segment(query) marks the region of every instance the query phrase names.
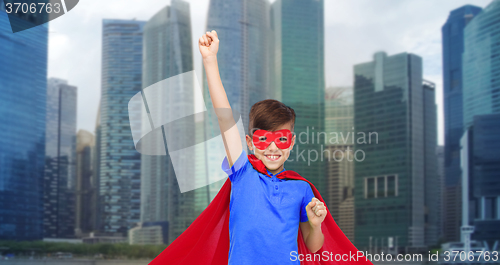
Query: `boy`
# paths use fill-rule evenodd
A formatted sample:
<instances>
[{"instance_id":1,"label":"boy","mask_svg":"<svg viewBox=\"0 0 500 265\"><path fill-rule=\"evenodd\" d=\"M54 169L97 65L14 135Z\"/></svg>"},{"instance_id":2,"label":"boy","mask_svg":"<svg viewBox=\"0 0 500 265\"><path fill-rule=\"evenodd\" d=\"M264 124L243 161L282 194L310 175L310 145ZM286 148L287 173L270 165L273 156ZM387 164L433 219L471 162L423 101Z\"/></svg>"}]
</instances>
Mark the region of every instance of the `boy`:
<instances>
[{"instance_id":1,"label":"boy","mask_svg":"<svg viewBox=\"0 0 500 265\"><path fill-rule=\"evenodd\" d=\"M211 203L186 231L182 234L150 264L299 264L308 260L316 264L330 264L334 262L333 254L341 255L339 260L352 264L359 260L348 260L350 254L356 254L357 250L337 226L328 212L319 193L313 185L295 172L285 170L284 165L295 143L294 129L295 113L291 108L276 100L263 100L252 106L250 113L249 135L246 136L246 145L255 153L247 156L243 149L238 130L233 117L230 106L219 75L216 56L219 42L216 31L205 33L199 40L199 46L205 68L211 99L218 119L226 153L222 166L229 178ZM363 257L360 261L372 264ZM322 248L322 253L313 255Z\"/></svg>"},{"instance_id":2,"label":"boy","mask_svg":"<svg viewBox=\"0 0 500 265\"><path fill-rule=\"evenodd\" d=\"M291 135L295 120L294 110L275 100L266 100L256 103L250 111L249 133L246 137L248 148L254 151L257 158L263 162L269 172L269 176L258 172L251 165L242 145L237 127L232 116L221 112L231 109L219 76L216 56L219 42L216 31L205 33L199 41L199 48L203 58L211 100L217 115L227 156L223 162L222 168L228 175L232 183L232 194L230 202L230 219L229 223L230 237L229 264L300 264L300 260L290 261L290 252L298 251L297 238L299 220L304 241L311 252L315 252L322 247L324 238L320 227L326 215L326 209L323 203L316 200L309 184L303 181L287 181L276 178L276 174L284 171L284 163L288 158L296 137ZM282 134L271 142L267 139L271 136L270 131L278 131Z\"/></svg>"}]
</instances>

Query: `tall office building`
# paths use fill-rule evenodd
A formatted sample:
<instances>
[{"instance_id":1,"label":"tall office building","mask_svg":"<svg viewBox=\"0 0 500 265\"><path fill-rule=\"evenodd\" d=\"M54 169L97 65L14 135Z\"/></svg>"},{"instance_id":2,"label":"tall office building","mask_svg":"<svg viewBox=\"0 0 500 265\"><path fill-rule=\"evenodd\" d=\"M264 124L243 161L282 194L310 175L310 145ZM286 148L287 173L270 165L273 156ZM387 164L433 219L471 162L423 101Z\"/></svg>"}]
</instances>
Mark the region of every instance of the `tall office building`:
<instances>
[{"instance_id":1,"label":"tall office building","mask_svg":"<svg viewBox=\"0 0 500 265\"><path fill-rule=\"evenodd\" d=\"M438 238L442 240L443 242L444 238L444 229L445 231L444 222L444 211L445 207L444 198L445 194L444 183L445 179L444 160L444 146L440 145L441 146L437 146L436 151L437 170L437 174L439 182L439 192L440 196L438 205L439 209L438 211L439 213L439 231Z\"/></svg>"},{"instance_id":2,"label":"tall office building","mask_svg":"<svg viewBox=\"0 0 500 265\"><path fill-rule=\"evenodd\" d=\"M133 20L120 20L104 19L102 26L102 81L100 114L100 154L99 158L100 204L101 209L100 218L100 231L109 236L126 236L129 229L133 227L140 219L140 172L141 156L135 149L132 137L128 112L128 102L135 94L141 91L142 81L143 29L146 22Z\"/></svg>"},{"instance_id":3,"label":"tall office building","mask_svg":"<svg viewBox=\"0 0 500 265\"><path fill-rule=\"evenodd\" d=\"M165 7L153 16L144 27L143 82L143 89L156 83L171 77L194 70L189 3L181 0L172 0L170 5ZM141 220L143 229L151 229L144 223L157 222L168 222L168 226L163 226L163 230L168 227L168 238L165 242L172 242L189 226L194 219L194 197L195 191L181 193L168 149L173 144L164 142L163 147L167 147L166 156L155 156L142 154L141 175ZM161 104L163 111L150 113L153 120L159 120L159 115L164 115L162 120L173 120L177 117L186 117L174 128L167 126L163 126L164 134L176 135L176 140L183 142L190 142L195 136L194 130L184 131L177 131L188 126L194 126L194 117L189 115L194 114L194 96L192 90L179 88L161 90L161 94L151 98L147 92L143 94L150 111L152 106ZM193 159L184 159L180 165L186 174L194 175ZM134 233L140 233L140 228L134 228ZM148 124L149 119L141 122Z\"/></svg>"},{"instance_id":4,"label":"tall office building","mask_svg":"<svg viewBox=\"0 0 500 265\"><path fill-rule=\"evenodd\" d=\"M443 188L443 206L444 204L443 213L443 233L444 241L448 242L453 241L460 241L460 231L462 210L462 206L461 199L462 195L461 186L459 182L458 185L448 186L446 184L446 174L445 176L445 184Z\"/></svg>"},{"instance_id":5,"label":"tall office building","mask_svg":"<svg viewBox=\"0 0 500 265\"><path fill-rule=\"evenodd\" d=\"M328 87L325 92L325 115L326 151L324 153L326 181L325 179L325 193L322 195L334 219L347 237L354 243L354 173L353 150L354 146L352 142L354 112L353 111L353 87Z\"/></svg>"},{"instance_id":6,"label":"tall office building","mask_svg":"<svg viewBox=\"0 0 500 265\"><path fill-rule=\"evenodd\" d=\"M425 247L424 235L425 183L426 168L425 151L430 145L425 128L425 122L424 102L428 101L423 89L422 66L422 58L414 54L404 53L388 56L383 52L374 53L374 61L360 64L354 66L355 79L354 84L354 125L356 134L355 147L355 207L355 242L360 248L378 247L375 251L396 245L401 252L401 247L416 249ZM356 157L356 152L364 151L364 160L360 153Z\"/></svg>"},{"instance_id":7,"label":"tall office building","mask_svg":"<svg viewBox=\"0 0 500 265\"><path fill-rule=\"evenodd\" d=\"M46 157L44 183L44 237L49 238L70 238L75 236L75 226L76 158L76 135L77 101L77 88L68 84L66 80L54 78L48 79L47 94L46 137Z\"/></svg>"},{"instance_id":8,"label":"tall office building","mask_svg":"<svg viewBox=\"0 0 500 265\"><path fill-rule=\"evenodd\" d=\"M92 155L93 182L95 186L92 199L92 206L95 211L93 221L93 230L95 233L102 232L102 218L103 208L101 204L100 193L100 164L101 136L100 113L100 103L99 103L96 120L95 128L94 132L95 136L95 145L93 150Z\"/></svg>"},{"instance_id":9,"label":"tall office building","mask_svg":"<svg viewBox=\"0 0 500 265\"><path fill-rule=\"evenodd\" d=\"M463 121L465 134L462 140L468 141L468 148L462 145L463 151L462 162L468 158L468 166L462 163L462 178L468 178L469 189L464 189L467 193L464 198L468 197L469 209L464 204L462 208L464 218L466 212L475 213L474 217L469 214L469 219L476 228L470 238L489 243L489 247L498 246L498 240L500 235L499 222L500 217L498 206L500 202L499 190L500 184L498 180L500 156L498 151L500 144L499 134L500 114L500 27L500 0L494 0L479 13L467 26L464 31L464 51L462 59L463 67Z\"/></svg>"},{"instance_id":10,"label":"tall office building","mask_svg":"<svg viewBox=\"0 0 500 265\"><path fill-rule=\"evenodd\" d=\"M259 101L272 97L276 89L272 87L273 81L271 72L273 60L273 36L270 23L270 5L269 0L246 1L242 0L210 0L207 21L206 31L216 31L220 40L220 47L217 57L220 76L232 109L241 115L242 123L246 132L239 132L248 134L249 111L252 105ZM197 153L205 153L205 161L197 164L198 169L205 167L206 179L219 175L223 178L226 174L219 169L224 157L208 151L220 148L205 140L205 146L197 146ZM215 121L213 107L210 97L205 71L203 66L202 77L203 95L208 114L205 118L203 126L199 125L198 128L203 130L203 137L207 140L221 133L218 125ZM225 180L221 180L211 184L202 191L197 192L196 197L213 199L223 185ZM245 143L243 143L243 148L249 153ZM196 177L204 177L201 173Z\"/></svg>"},{"instance_id":11,"label":"tall office building","mask_svg":"<svg viewBox=\"0 0 500 265\"><path fill-rule=\"evenodd\" d=\"M249 112L252 105L257 102L268 98L271 87L270 63L272 62L272 52L271 45L273 36L270 25L270 5L269 0L246 1L242 0L210 0L207 22L207 31L215 30L220 40L220 47L217 57L220 75L231 107L239 112L242 117L244 128L248 131ZM207 110L212 107L204 70L203 69L204 95ZM209 124L208 130L219 130L218 124ZM217 163L222 163L222 157Z\"/></svg>"},{"instance_id":12,"label":"tall office building","mask_svg":"<svg viewBox=\"0 0 500 265\"><path fill-rule=\"evenodd\" d=\"M81 237L87 235L94 230L94 223L96 211L94 199L97 185L94 181L93 170L93 154L95 146L95 138L93 134L85 130L80 129L77 134L76 159L76 187L75 230L77 237Z\"/></svg>"},{"instance_id":13,"label":"tall office building","mask_svg":"<svg viewBox=\"0 0 500 265\"><path fill-rule=\"evenodd\" d=\"M463 105L462 101L463 89L462 66L462 54L464 50L464 29L469 22L481 11L480 7L470 5L466 5L451 11L446 22L442 27L443 78L444 115L445 151L445 196L446 200L445 205L445 240L452 241L458 240L460 221L460 195L459 191L460 187L459 179L460 175L460 141L463 131Z\"/></svg>"},{"instance_id":14,"label":"tall office building","mask_svg":"<svg viewBox=\"0 0 500 265\"><path fill-rule=\"evenodd\" d=\"M199 188L195 190L194 203L194 216L198 216L206 208L216 195L222 184L218 183L215 183ZM207 145L206 141L205 144L196 146L195 156L194 160L195 162L195 174L198 180L207 179L211 174L208 170L207 162L208 160ZM197 143L204 141L205 137L205 119L200 117L195 120L195 137ZM214 165L218 165L218 161L214 160ZM226 179L222 180L225 181Z\"/></svg>"},{"instance_id":15,"label":"tall office building","mask_svg":"<svg viewBox=\"0 0 500 265\"><path fill-rule=\"evenodd\" d=\"M468 129L472 124L475 115L498 113L500 112L500 80L499 76L500 66L500 28L500 0L494 0L479 14L468 24L464 31L464 35L463 72L463 117L464 131Z\"/></svg>"},{"instance_id":16,"label":"tall office building","mask_svg":"<svg viewBox=\"0 0 500 265\"><path fill-rule=\"evenodd\" d=\"M353 106L354 102L353 87L329 87L325 89L325 131L332 142L326 141L330 144L335 144L335 140L333 136L340 135L341 132L346 137L351 135L353 128L353 117L354 119ZM350 139L346 139L337 141L343 143L349 143ZM335 132L336 134L331 134Z\"/></svg>"},{"instance_id":17,"label":"tall office building","mask_svg":"<svg viewBox=\"0 0 500 265\"><path fill-rule=\"evenodd\" d=\"M437 142L437 107L435 101L435 91L436 87L434 83L424 80L423 83L423 98L424 138L424 172L425 220L425 245L439 247L438 243L440 231L440 200L441 196L440 183L438 176L438 169L436 152Z\"/></svg>"},{"instance_id":18,"label":"tall office building","mask_svg":"<svg viewBox=\"0 0 500 265\"><path fill-rule=\"evenodd\" d=\"M296 135L295 145L285 166L286 169L295 171L312 182L320 192L324 191L325 184L324 163L320 157L324 149L324 100L325 83L324 70L324 0L277 0L272 5L272 26L274 33L274 88L280 91L278 100L293 108L297 116L294 131Z\"/></svg>"},{"instance_id":19,"label":"tall office building","mask_svg":"<svg viewBox=\"0 0 500 265\"><path fill-rule=\"evenodd\" d=\"M499 176L500 168L500 141L497 139L500 134L500 113L494 114L476 115L473 119L472 124L467 130L462 138L462 176L464 184L463 189L466 193L463 204L464 206L462 220L462 225L473 226L473 232L470 238L485 244L489 251L498 250L500 238L500 180ZM463 232L461 238L462 243L466 236Z\"/></svg>"},{"instance_id":20,"label":"tall office building","mask_svg":"<svg viewBox=\"0 0 500 265\"><path fill-rule=\"evenodd\" d=\"M0 57L2 61L0 67L0 140L0 240L30 240L43 239L43 186L45 155L45 128L47 77L47 56L48 28L46 24L13 34L3 2L0 6ZM11 19L21 24L30 23L11 15Z\"/></svg>"}]
</instances>

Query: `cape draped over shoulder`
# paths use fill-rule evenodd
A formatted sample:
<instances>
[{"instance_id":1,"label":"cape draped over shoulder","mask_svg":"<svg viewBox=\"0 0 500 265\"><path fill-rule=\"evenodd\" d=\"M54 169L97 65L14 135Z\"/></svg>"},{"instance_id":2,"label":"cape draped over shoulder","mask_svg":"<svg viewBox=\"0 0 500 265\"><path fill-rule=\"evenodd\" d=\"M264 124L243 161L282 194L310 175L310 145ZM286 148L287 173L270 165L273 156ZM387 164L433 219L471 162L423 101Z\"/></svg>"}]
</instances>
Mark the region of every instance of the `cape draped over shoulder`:
<instances>
[{"instance_id":1,"label":"cape draped over shoulder","mask_svg":"<svg viewBox=\"0 0 500 265\"><path fill-rule=\"evenodd\" d=\"M228 178L214 199L192 224L175 240L152 261L149 265L227 265L229 250L229 210L231 183ZM298 252L293 255L302 259L301 264L314 265L332 264L353 265L374 265L361 252L359 257L358 250L343 233L334 220L327 207L327 214L321 226L324 237L324 243L321 249L314 253L310 252L305 244L300 227L298 231ZM275 176L281 179L298 180L306 181L310 185L315 197L324 203L323 199L314 185L294 171L286 170ZM264 163L251 153L248 158L254 169L269 176Z\"/></svg>"}]
</instances>

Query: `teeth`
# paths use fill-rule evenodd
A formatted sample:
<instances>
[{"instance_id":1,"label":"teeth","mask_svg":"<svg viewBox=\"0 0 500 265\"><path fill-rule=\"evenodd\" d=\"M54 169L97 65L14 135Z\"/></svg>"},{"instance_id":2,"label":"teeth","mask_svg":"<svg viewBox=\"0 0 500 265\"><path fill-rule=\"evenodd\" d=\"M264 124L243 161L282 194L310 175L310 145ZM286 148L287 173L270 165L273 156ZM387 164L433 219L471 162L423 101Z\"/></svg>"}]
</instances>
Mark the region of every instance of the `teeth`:
<instances>
[{"instance_id":1,"label":"teeth","mask_svg":"<svg viewBox=\"0 0 500 265\"><path fill-rule=\"evenodd\" d=\"M267 157L273 160L277 159L281 156L272 155L274 156L268 155L267 156Z\"/></svg>"}]
</instances>

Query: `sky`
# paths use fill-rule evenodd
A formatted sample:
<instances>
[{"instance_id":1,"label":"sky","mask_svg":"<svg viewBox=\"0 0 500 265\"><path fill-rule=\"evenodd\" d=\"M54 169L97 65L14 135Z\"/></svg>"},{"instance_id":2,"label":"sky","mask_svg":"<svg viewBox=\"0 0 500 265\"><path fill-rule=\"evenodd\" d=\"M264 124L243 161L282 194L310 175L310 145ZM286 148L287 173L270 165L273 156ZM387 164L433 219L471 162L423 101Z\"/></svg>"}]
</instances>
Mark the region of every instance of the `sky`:
<instances>
[{"instance_id":1,"label":"sky","mask_svg":"<svg viewBox=\"0 0 500 265\"><path fill-rule=\"evenodd\" d=\"M470 4L485 8L492 0L334 0L324 0L325 4L324 16L325 20L325 77L327 86L353 86L353 65L372 61L374 52L385 51L389 56L406 51L423 57L424 79L436 83L436 103L438 107L438 144L444 144L442 101L442 61L441 28L446 21L450 11L466 4ZM94 133L101 88L101 39L103 19L133 19L147 21L157 12L170 3L168 0L81 0L76 7L63 16L49 22L49 51L48 76L66 79L70 84L78 87L77 127ZM198 38L205 33L209 0L185 0L190 3L191 13L193 50L195 70L200 81L202 61L198 48Z\"/></svg>"}]
</instances>

